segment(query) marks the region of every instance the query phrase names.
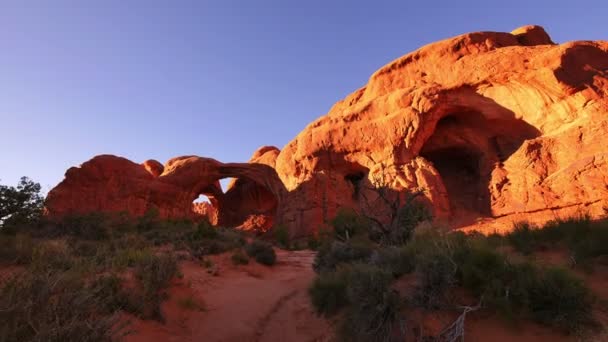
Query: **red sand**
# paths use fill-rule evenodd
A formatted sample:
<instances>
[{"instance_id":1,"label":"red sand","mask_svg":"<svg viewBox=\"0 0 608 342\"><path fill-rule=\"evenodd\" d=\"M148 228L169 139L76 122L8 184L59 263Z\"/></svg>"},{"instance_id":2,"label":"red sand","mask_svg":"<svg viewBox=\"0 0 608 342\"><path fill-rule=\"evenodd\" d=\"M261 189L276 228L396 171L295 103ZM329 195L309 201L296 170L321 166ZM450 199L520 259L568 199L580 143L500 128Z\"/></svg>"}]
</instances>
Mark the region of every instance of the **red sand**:
<instances>
[{"instance_id":1,"label":"red sand","mask_svg":"<svg viewBox=\"0 0 608 342\"><path fill-rule=\"evenodd\" d=\"M129 342L160 341L328 341L333 331L328 322L314 314L307 291L315 275L311 266L315 252L307 251L290 252L277 250L277 264L271 267L260 265L251 260L249 265L239 266L232 265L229 254L212 257L213 262L218 266L219 272L217 276L210 275L205 268L192 262L185 262L180 265L184 278L170 288L170 297L163 305L163 310L166 320L165 324L152 321L143 321L134 319L131 328L135 332L124 339ZM204 307L204 311L185 309L178 304L178 300L190 297Z\"/></svg>"}]
</instances>

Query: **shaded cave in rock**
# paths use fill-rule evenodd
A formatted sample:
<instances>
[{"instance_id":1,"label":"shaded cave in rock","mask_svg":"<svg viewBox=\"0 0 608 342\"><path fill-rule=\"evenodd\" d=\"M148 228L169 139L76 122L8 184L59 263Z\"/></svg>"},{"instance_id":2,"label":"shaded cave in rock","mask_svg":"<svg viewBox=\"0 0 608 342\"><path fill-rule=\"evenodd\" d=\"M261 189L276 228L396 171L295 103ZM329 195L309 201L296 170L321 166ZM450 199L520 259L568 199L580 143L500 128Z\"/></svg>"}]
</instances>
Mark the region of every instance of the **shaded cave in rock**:
<instances>
[{"instance_id":1,"label":"shaded cave in rock","mask_svg":"<svg viewBox=\"0 0 608 342\"><path fill-rule=\"evenodd\" d=\"M491 216L492 198L490 191L491 172L519 148L524 141L538 136L539 132L532 126L521 120L514 118L488 119L481 113L468 110L463 110L450 113L437 122L434 132L421 149L419 155L432 163L440 175L447 192L452 217L465 218L471 218Z\"/></svg>"},{"instance_id":2,"label":"shaded cave in rock","mask_svg":"<svg viewBox=\"0 0 608 342\"><path fill-rule=\"evenodd\" d=\"M487 185L487 175L482 174L481 165L483 156L478 152L464 146L453 146L426 152L421 155L432 163L441 176L449 196L451 208L454 211L461 209L467 212L471 212L478 213L482 215L490 215L490 209L489 193Z\"/></svg>"}]
</instances>

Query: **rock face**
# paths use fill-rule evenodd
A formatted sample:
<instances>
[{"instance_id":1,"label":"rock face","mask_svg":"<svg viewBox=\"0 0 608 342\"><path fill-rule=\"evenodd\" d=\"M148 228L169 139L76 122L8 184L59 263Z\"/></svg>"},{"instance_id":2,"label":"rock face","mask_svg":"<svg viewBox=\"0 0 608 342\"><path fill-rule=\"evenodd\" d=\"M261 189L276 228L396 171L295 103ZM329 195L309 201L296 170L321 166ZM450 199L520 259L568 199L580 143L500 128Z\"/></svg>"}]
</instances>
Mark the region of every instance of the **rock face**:
<instances>
[{"instance_id":1,"label":"rock face","mask_svg":"<svg viewBox=\"0 0 608 342\"><path fill-rule=\"evenodd\" d=\"M476 219L528 215L544 220L582 210L599 216L608 205L608 150L603 141L608 132L608 42L581 41L556 45L540 26L526 26L510 33L482 32L466 34L428 45L387 64L371 76L367 85L335 104L328 114L314 121L280 151L271 147L260 148L246 164L225 164L201 157L182 157L171 160L163 166L152 161L139 165L117 157L101 156L67 172L66 179L48 194L47 209L53 215L68 211L123 210L138 214L155 205L165 217L192 214L192 200L202 192L216 201L220 223L265 229L274 223L286 224L296 237L310 234L335 215L339 207L350 207L383 218L384 208L376 206L377 192L373 188L379 184L389 187L394 197L415 189L422 189L436 216L456 226L468 225ZM225 194L216 183L224 177L237 177Z\"/></svg>"},{"instance_id":2,"label":"rock face","mask_svg":"<svg viewBox=\"0 0 608 342\"><path fill-rule=\"evenodd\" d=\"M161 217L189 217L206 216L212 223L230 226L237 226L247 221L252 213L268 214L274 218L285 195L285 188L272 167L263 164L251 163L222 163L213 159L190 156L174 158L162 166L163 172L156 177L148 165L155 163L136 164L124 158L108 155L100 155L77 167L70 168L66 173L66 178L59 185L49 192L45 205L47 213L52 216L59 216L92 212L118 212L123 211L135 216L140 216L153 208L157 209ZM222 191L218 180L233 177L244 181L245 187L234 186L240 196L230 196L230 190L226 195ZM210 204L192 204L202 193L210 199ZM266 197L260 198L260 191ZM251 198L258 201L252 203ZM270 205L263 201L268 200Z\"/></svg>"}]
</instances>

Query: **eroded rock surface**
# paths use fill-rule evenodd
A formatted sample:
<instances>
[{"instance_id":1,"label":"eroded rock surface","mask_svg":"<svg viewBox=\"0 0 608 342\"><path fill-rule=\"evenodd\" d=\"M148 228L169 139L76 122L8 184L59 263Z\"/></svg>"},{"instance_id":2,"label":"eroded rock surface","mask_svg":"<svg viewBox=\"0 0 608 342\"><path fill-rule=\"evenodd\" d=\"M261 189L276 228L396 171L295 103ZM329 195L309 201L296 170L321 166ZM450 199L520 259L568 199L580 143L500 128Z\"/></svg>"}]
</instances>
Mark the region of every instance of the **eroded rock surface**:
<instances>
[{"instance_id":1,"label":"eroded rock surface","mask_svg":"<svg viewBox=\"0 0 608 342\"><path fill-rule=\"evenodd\" d=\"M579 41L556 45L540 26L526 26L509 33L479 32L462 35L425 46L390 63L373 74L366 85L333 106L328 114L314 121L281 150L271 147L258 149L248 164L225 164L201 157L180 157L169 161L162 168L152 161L139 165L117 157L101 156L67 172L66 179L49 194L47 207L52 214L68 211L122 210L141 215L149 206L157 206L165 217L192 213L192 200L202 193L216 199L220 222L267 227L275 222L285 224L297 236L310 234L335 215L339 207L351 207L364 212L375 197L373 186L380 183L389 187L396 197L408 191L422 188L437 217L447 220L454 226L466 225L480 218L505 217L530 213L548 219L579 210L599 216L608 205L608 149L604 141L608 133L608 42ZM224 194L217 184L218 178L237 177ZM382 218L382 207L372 211Z\"/></svg>"}]
</instances>

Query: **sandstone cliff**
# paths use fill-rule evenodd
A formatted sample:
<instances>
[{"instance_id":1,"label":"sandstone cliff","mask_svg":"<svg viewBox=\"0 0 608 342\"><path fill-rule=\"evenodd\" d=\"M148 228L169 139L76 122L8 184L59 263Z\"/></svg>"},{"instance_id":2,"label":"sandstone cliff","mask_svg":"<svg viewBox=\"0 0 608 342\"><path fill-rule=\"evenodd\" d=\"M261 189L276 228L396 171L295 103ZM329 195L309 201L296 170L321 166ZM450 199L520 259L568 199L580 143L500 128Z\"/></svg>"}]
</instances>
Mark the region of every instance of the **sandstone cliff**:
<instances>
[{"instance_id":1,"label":"sandstone cliff","mask_svg":"<svg viewBox=\"0 0 608 342\"><path fill-rule=\"evenodd\" d=\"M389 187L395 197L413 189L422 189L436 216L456 226L466 225L480 218L506 217L525 214L545 220L583 210L599 216L608 205L608 149L604 143L608 130L608 42L579 41L556 45L539 26L527 26L509 33L481 32L466 34L425 46L386 65L371 76L367 85L335 104L328 114L314 121L281 150L271 147L260 148L248 163L226 164L202 157L178 157L163 165L153 160L140 165L118 157L100 156L66 172L66 179L50 192L46 205L49 215L59 215L72 212L125 210L137 216L154 206L166 217L193 215L192 202L201 193L208 195L219 212L218 223L265 230L274 223L285 223L296 236L308 235L332 217L341 206L368 211L382 219L383 209L372 206L376 194L373 187L380 183ZM236 177L225 194L219 189L218 179Z\"/></svg>"}]
</instances>

